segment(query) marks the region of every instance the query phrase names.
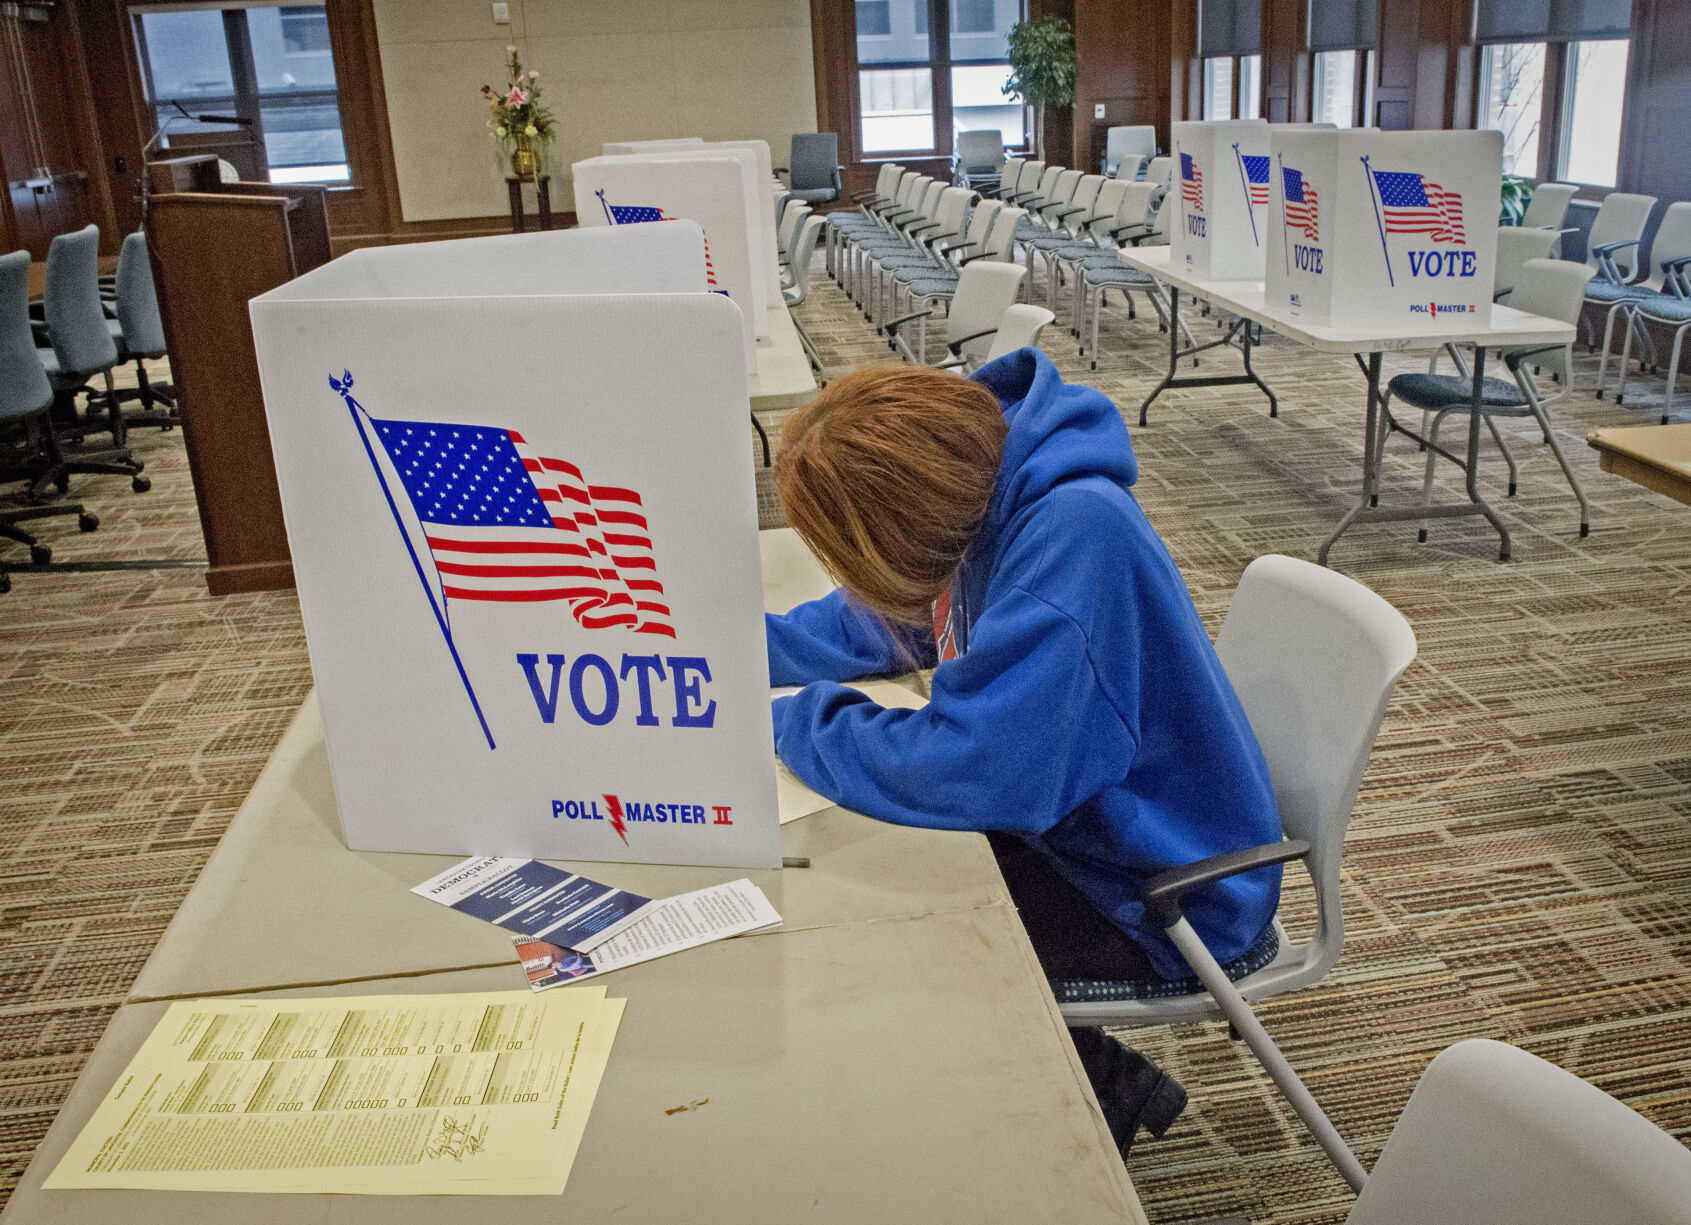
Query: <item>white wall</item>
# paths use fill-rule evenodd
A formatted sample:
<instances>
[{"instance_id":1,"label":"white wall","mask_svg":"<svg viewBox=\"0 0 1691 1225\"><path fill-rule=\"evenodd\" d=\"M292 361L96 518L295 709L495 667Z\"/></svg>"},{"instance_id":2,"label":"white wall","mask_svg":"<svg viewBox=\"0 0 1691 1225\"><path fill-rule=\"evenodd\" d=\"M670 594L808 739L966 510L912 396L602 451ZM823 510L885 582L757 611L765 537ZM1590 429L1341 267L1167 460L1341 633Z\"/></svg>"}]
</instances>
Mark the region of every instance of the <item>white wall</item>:
<instances>
[{"instance_id":1,"label":"white wall","mask_svg":"<svg viewBox=\"0 0 1691 1225\"><path fill-rule=\"evenodd\" d=\"M808 0L509 0L510 24L495 25L485 0L375 0L377 29L404 221L501 215L508 209L504 166L490 132L480 86L504 83L505 46L516 43L526 68L539 71L544 100L559 121L560 135L549 154L553 208L567 210L573 194L569 165L599 153L602 142L693 135L709 140L762 138L770 142L778 164L785 162L792 133L817 130Z\"/></svg>"}]
</instances>

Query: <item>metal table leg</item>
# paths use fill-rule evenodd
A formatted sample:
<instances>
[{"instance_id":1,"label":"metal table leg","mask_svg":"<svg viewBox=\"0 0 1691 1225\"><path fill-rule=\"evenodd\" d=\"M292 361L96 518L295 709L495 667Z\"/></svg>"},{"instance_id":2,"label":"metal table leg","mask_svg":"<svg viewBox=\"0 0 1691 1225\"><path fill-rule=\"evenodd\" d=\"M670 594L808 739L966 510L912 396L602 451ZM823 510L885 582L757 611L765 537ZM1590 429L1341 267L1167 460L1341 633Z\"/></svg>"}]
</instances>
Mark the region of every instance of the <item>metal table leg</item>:
<instances>
[{"instance_id":1,"label":"metal table leg","mask_svg":"<svg viewBox=\"0 0 1691 1225\"><path fill-rule=\"evenodd\" d=\"M1238 318L1221 339L1181 350L1180 344L1179 291L1171 283L1169 290L1168 330L1169 334L1169 364L1167 373L1142 403L1139 416L1139 426L1146 426L1148 407L1165 389L1252 384L1262 390L1269 398L1272 416L1277 416L1277 397L1250 366L1249 320ZM1242 329L1245 334L1244 348L1245 374L1177 377L1178 364L1183 358L1192 357L1203 351L1229 345Z\"/></svg>"}]
</instances>

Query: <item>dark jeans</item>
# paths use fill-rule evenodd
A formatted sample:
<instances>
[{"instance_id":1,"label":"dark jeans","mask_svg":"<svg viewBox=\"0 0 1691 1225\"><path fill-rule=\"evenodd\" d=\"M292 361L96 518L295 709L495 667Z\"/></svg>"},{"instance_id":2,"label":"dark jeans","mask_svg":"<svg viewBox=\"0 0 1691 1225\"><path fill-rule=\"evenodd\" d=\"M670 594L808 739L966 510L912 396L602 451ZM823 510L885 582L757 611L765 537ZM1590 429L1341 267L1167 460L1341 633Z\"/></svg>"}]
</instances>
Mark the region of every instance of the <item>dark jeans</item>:
<instances>
[{"instance_id":1,"label":"dark jeans","mask_svg":"<svg viewBox=\"0 0 1691 1225\"><path fill-rule=\"evenodd\" d=\"M1016 836L988 831L986 835L1037 956L1048 978L1085 978L1107 980L1154 980L1158 978L1145 951L1112 923L1040 856ZM1069 1032L1110 1130L1124 1157L1142 1125L1159 1137L1185 1105L1185 1091L1144 1056L1094 1027L1075 1027Z\"/></svg>"}]
</instances>

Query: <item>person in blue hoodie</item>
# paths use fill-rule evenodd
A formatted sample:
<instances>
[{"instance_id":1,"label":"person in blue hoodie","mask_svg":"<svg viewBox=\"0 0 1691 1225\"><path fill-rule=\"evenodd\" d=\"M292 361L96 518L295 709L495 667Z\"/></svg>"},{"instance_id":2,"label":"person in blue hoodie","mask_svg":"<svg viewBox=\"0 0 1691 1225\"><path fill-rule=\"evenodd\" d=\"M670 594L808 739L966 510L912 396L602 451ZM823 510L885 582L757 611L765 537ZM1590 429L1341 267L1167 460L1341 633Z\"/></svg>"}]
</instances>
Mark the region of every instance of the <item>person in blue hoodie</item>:
<instances>
[{"instance_id":1,"label":"person in blue hoodie","mask_svg":"<svg viewBox=\"0 0 1691 1225\"><path fill-rule=\"evenodd\" d=\"M1264 758L1174 562L1132 495L1137 466L1122 417L1098 390L1064 384L1045 354L1030 347L986 365L970 379L914 366L877 366L839 379L787 423L775 474L789 521L841 588L766 622L771 685L804 687L771 703L778 757L813 790L852 810L903 826L986 832L1047 977L1109 982L1124 995L1175 994L1199 989L1180 953L1143 911L1141 888L1156 872L1282 837ZM1232 977L1271 960L1281 869L1272 866L1212 884L1187 896L1186 916ZM1123 1155L1141 1125L1159 1136L1185 1105L1185 1091L1147 1060L1097 1030L1070 1030ZM840 681L933 666L930 703L920 710L885 709Z\"/></svg>"}]
</instances>

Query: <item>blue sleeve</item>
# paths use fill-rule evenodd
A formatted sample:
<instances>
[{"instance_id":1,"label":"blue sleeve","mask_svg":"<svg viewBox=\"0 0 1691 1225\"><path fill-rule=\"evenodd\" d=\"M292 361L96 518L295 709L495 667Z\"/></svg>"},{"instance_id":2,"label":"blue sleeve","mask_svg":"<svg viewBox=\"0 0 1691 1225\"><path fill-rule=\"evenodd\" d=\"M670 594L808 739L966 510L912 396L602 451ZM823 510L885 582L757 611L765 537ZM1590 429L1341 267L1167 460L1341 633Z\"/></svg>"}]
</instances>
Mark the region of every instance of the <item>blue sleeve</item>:
<instances>
[{"instance_id":1,"label":"blue sleeve","mask_svg":"<svg viewBox=\"0 0 1691 1225\"><path fill-rule=\"evenodd\" d=\"M1068 615L1023 590L1013 589L992 604L975 624L966 654L936 669L930 703L924 710L884 709L857 692L836 684L814 684L773 704L777 754L810 788L846 807L897 824L952 830L1002 830L1034 835L1047 830L1088 799L1127 776L1137 739L1099 687L1085 634Z\"/></svg>"},{"instance_id":2,"label":"blue sleeve","mask_svg":"<svg viewBox=\"0 0 1691 1225\"><path fill-rule=\"evenodd\" d=\"M799 605L785 614L766 614L766 633L771 685L807 684L819 680L848 680L883 673L908 671L934 665L934 649L931 637L914 629L897 641L887 627L870 614L848 602L843 592L837 589L821 599Z\"/></svg>"}]
</instances>

